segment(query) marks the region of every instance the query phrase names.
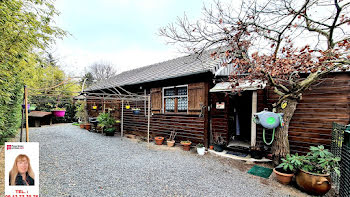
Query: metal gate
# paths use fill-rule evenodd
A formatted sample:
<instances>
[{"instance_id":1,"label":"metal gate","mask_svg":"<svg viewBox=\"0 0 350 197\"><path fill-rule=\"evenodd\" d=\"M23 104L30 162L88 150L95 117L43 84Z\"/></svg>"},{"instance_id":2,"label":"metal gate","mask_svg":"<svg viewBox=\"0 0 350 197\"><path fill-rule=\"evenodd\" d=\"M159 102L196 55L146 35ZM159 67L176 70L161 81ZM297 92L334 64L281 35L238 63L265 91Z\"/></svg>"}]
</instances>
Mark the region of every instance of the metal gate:
<instances>
[{"instance_id":1,"label":"metal gate","mask_svg":"<svg viewBox=\"0 0 350 197\"><path fill-rule=\"evenodd\" d=\"M331 147L331 151L335 157L341 157L342 155L342 150L344 139L344 132L346 127L343 125L337 123L333 123L332 136ZM331 174L333 185L337 191L339 190L340 176L334 172Z\"/></svg>"},{"instance_id":2,"label":"metal gate","mask_svg":"<svg viewBox=\"0 0 350 197\"><path fill-rule=\"evenodd\" d=\"M350 195L350 146L348 145L344 145L342 149L341 168L340 187L339 191L340 197L349 197Z\"/></svg>"}]
</instances>

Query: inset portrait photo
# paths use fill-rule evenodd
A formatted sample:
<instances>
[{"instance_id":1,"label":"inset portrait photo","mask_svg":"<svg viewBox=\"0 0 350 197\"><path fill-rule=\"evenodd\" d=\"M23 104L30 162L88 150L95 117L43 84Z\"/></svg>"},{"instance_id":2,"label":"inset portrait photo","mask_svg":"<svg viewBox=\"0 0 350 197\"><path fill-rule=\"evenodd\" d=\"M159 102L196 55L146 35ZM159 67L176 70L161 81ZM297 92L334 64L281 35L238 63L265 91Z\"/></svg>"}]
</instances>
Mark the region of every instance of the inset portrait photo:
<instances>
[{"instance_id":1,"label":"inset portrait photo","mask_svg":"<svg viewBox=\"0 0 350 197\"><path fill-rule=\"evenodd\" d=\"M5 143L5 196L14 196L18 195L33 196L39 195L39 143L35 142L12 142L10 143Z\"/></svg>"}]
</instances>

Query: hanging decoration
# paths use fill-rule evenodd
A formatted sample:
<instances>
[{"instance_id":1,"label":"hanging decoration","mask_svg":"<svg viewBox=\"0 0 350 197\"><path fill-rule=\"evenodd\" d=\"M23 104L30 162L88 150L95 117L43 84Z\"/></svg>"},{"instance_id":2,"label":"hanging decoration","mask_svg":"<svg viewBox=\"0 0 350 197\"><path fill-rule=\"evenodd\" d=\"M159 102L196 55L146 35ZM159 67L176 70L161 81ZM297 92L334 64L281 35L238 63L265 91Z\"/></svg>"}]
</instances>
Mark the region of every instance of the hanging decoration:
<instances>
[{"instance_id":1,"label":"hanging decoration","mask_svg":"<svg viewBox=\"0 0 350 197\"><path fill-rule=\"evenodd\" d=\"M263 140L265 144L270 145L271 145L274 140L275 130L278 126L284 127L282 126L284 125L282 115L283 117L283 113L276 113L268 111L266 110L268 109L263 109L265 110L258 113L255 113L253 117L253 121L257 124L259 124L263 126ZM266 142L265 131L265 129L273 129L271 141L270 142Z\"/></svg>"},{"instance_id":2,"label":"hanging decoration","mask_svg":"<svg viewBox=\"0 0 350 197\"><path fill-rule=\"evenodd\" d=\"M95 101L92 107L93 110L97 110L97 106L98 107L95 103Z\"/></svg>"},{"instance_id":3,"label":"hanging decoration","mask_svg":"<svg viewBox=\"0 0 350 197\"><path fill-rule=\"evenodd\" d=\"M138 107L138 103L136 100L136 108L132 108L133 114L136 115L140 114L141 109L139 108Z\"/></svg>"},{"instance_id":4,"label":"hanging decoration","mask_svg":"<svg viewBox=\"0 0 350 197\"><path fill-rule=\"evenodd\" d=\"M130 105L128 100L127 103L128 104L124 107L127 109L130 109Z\"/></svg>"}]
</instances>

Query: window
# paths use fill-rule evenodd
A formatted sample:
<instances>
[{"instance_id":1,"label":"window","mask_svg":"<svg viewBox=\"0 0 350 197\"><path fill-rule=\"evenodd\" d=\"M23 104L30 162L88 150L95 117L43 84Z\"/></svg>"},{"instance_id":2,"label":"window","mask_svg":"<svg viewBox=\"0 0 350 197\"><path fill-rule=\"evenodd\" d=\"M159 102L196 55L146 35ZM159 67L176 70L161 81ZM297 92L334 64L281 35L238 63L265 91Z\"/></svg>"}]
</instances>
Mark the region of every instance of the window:
<instances>
[{"instance_id":1,"label":"window","mask_svg":"<svg viewBox=\"0 0 350 197\"><path fill-rule=\"evenodd\" d=\"M184 86L168 87L163 88L164 106L164 112L187 112L188 108L188 96L187 85Z\"/></svg>"}]
</instances>

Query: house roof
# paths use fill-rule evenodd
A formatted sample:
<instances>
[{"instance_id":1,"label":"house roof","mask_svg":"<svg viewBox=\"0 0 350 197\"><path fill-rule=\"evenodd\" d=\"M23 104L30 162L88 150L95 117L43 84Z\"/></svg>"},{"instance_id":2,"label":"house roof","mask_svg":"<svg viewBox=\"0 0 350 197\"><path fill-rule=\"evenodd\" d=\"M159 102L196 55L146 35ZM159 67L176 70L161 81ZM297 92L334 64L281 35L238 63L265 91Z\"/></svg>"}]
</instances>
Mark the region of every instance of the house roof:
<instances>
[{"instance_id":1,"label":"house roof","mask_svg":"<svg viewBox=\"0 0 350 197\"><path fill-rule=\"evenodd\" d=\"M210 56L210 52L204 52L201 56L194 54L185 56L162 62L139 68L123 72L111 79L100 81L94 84L84 91L92 91L94 90L110 88L118 86L132 85L150 82L179 77L186 76L208 72L215 72L220 64L220 59L214 59Z\"/></svg>"}]
</instances>

